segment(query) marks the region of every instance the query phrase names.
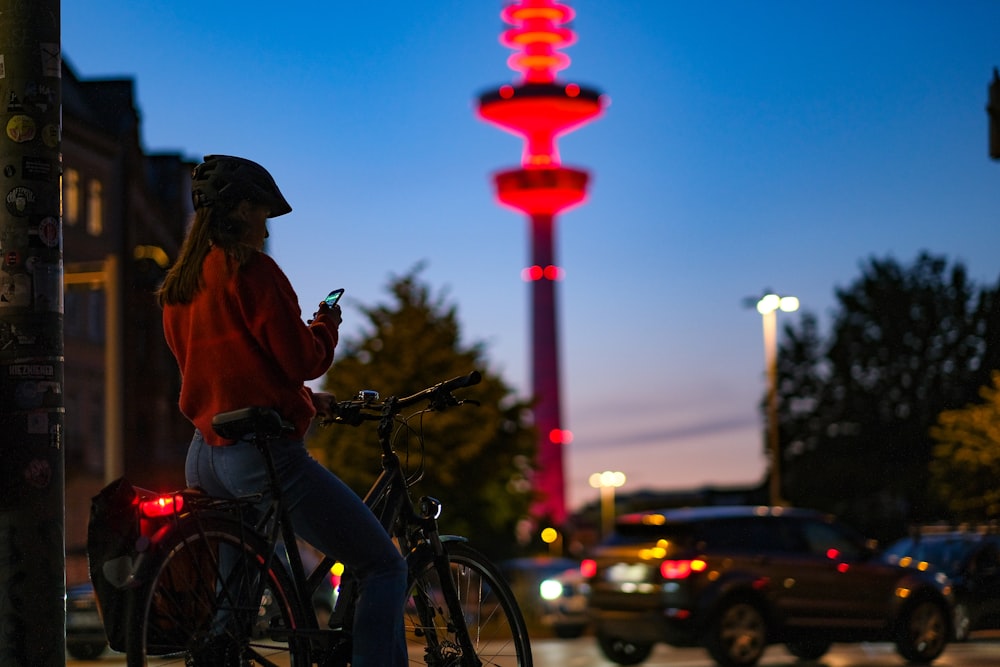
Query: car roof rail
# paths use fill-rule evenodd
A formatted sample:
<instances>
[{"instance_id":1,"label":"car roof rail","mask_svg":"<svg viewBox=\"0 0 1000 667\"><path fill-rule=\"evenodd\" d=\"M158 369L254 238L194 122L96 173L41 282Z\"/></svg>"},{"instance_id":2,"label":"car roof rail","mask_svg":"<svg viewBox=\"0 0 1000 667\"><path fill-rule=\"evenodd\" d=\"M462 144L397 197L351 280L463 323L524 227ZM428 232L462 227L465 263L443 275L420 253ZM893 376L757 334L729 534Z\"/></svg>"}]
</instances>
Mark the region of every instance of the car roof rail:
<instances>
[{"instance_id":1,"label":"car roof rail","mask_svg":"<svg viewBox=\"0 0 1000 667\"><path fill-rule=\"evenodd\" d=\"M943 522L919 525L913 526L910 532L913 537L918 538L924 536L948 534L987 535L995 535L1000 534L1000 524L994 521L977 523L971 522Z\"/></svg>"}]
</instances>

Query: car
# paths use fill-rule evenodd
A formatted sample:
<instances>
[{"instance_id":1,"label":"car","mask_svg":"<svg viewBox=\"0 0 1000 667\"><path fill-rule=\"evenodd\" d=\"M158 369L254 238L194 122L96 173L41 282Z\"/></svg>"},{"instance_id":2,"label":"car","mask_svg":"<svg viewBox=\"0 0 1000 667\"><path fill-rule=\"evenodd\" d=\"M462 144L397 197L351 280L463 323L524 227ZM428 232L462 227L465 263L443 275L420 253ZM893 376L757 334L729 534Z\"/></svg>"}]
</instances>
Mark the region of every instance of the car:
<instances>
[{"instance_id":1,"label":"car","mask_svg":"<svg viewBox=\"0 0 1000 667\"><path fill-rule=\"evenodd\" d=\"M884 556L889 562L922 570L931 567L945 574L951 580L954 592L953 624L955 641L966 641L973 630L1000 629L1000 536L994 527L958 530L933 526L927 526L917 530L913 535L895 541L886 548Z\"/></svg>"},{"instance_id":2,"label":"car","mask_svg":"<svg viewBox=\"0 0 1000 667\"><path fill-rule=\"evenodd\" d=\"M567 638L581 635L589 619L578 611L587 607L583 597L584 587L572 584L574 579L580 584L585 585L580 574L580 561L560 556L536 556L510 559L499 563L500 570L515 595L530 631L534 633L544 633ZM570 589L566 588L563 583L570 584Z\"/></svg>"},{"instance_id":3,"label":"car","mask_svg":"<svg viewBox=\"0 0 1000 667\"><path fill-rule=\"evenodd\" d=\"M945 575L891 564L881 559L873 544L830 515L808 509L764 506L716 506L647 511L625 515L617 520L614 532L582 561L581 568L591 587L588 603L596 640L605 657L619 664L643 663L658 641L674 646L703 646L722 667L753 667L770 644L782 643L797 658L814 661L826 653L833 642L892 641L906 661L928 664L941 654L951 634L951 590Z\"/></svg>"},{"instance_id":4,"label":"car","mask_svg":"<svg viewBox=\"0 0 1000 667\"><path fill-rule=\"evenodd\" d=\"M539 585L540 606L542 611L541 621L545 625L551 627L556 637L567 639L580 637L585 631L589 623L587 604L589 587L578 566L569 568L542 581Z\"/></svg>"},{"instance_id":5,"label":"car","mask_svg":"<svg viewBox=\"0 0 1000 667\"><path fill-rule=\"evenodd\" d=\"M92 660L104 653L108 646L108 642L102 620L98 611L97 601L90 581L67 587L66 598L66 649L71 657L81 660Z\"/></svg>"}]
</instances>

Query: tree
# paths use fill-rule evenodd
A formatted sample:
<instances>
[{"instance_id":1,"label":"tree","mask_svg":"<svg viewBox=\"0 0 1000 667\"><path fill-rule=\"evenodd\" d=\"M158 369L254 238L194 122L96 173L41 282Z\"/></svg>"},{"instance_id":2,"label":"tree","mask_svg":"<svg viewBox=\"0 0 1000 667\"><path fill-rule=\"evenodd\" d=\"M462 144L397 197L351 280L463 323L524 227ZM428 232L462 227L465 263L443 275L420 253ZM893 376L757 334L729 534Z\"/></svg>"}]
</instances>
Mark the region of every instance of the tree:
<instances>
[{"instance_id":1,"label":"tree","mask_svg":"<svg viewBox=\"0 0 1000 667\"><path fill-rule=\"evenodd\" d=\"M424 450L412 433L404 433L395 445L403 461L413 472L423 463L423 480L410 490L415 496L430 495L442 501L444 509L441 520L443 531L467 536L494 558L513 553L516 524L526 515L531 501L529 478L535 455L535 438L529 425L530 405L516 397L502 378L488 370L482 344L462 346L457 311L418 280L419 266L406 275L392 278L388 289L396 303L360 308L369 326L360 338L341 341L334 364L324 379L323 389L345 399L364 389L376 389L383 395L405 396L443 380L479 370L484 378L479 385L461 391L461 396L480 401L480 407L467 406L419 417L416 425L424 434ZM374 424L355 428L332 426L311 434L309 444L317 457L362 496L380 471Z\"/></svg>"},{"instance_id":2,"label":"tree","mask_svg":"<svg viewBox=\"0 0 1000 667\"><path fill-rule=\"evenodd\" d=\"M931 436L936 442L930 467L932 488L957 519L971 521L994 520L1000 517L1000 490L997 486L997 480L1000 476L1000 371L993 371L991 385L981 387L980 396L983 402L970 404L960 409L944 411L938 417L937 424L931 428Z\"/></svg>"},{"instance_id":3,"label":"tree","mask_svg":"<svg viewBox=\"0 0 1000 667\"><path fill-rule=\"evenodd\" d=\"M788 340L779 350L779 409L786 474L786 493L792 501L831 510L876 533L898 530L906 521L936 518L944 508L927 490L933 442L928 431L941 411L958 407L971 400L989 372L981 366L990 353L987 334L991 327L989 292L980 293L960 263L949 267L945 259L923 253L907 268L890 259L872 259L862 266L862 277L846 289L836 290L839 307L833 314L832 332L825 344L820 340L814 318L804 318L800 331L789 328Z\"/></svg>"}]
</instances>

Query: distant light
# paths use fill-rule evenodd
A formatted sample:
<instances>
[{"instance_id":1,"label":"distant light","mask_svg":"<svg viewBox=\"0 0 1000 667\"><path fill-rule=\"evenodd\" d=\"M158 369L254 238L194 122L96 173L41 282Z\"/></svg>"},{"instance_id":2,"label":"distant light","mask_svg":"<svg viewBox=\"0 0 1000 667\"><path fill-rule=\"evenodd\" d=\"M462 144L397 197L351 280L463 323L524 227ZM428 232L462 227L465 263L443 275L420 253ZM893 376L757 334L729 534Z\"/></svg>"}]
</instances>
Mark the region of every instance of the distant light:
<instances>
[{"instance_id":1,"label":"distant light","mask_svg":"<svg viewBox=\"0 0 1000 667\"><path fill-rule=\"evenodd\" d=\"M543 279L554 281L562 281L565 275L565 271L560 267L553 265L549 265L544 268L538 265L534 265L521 270L521 279L526 282L531 282Z\"/></svg>"},{"instance_id":2,"label":"distant light","mask_svg":"<svg viewBox=\"0 0 1000 667\"><path fill-rule=\"evenodd\" d=\"M547 544L551 544L555 542L558 538L558 532L555 528L551 527L547 527L542 530L540 535L543 542Z\"/></svg>"},{"instance_id":3,"label":"distant light","mask_svg":"<svg viewBox=\"0 0 1000 667\"><path fill-rule=\"evenodd\" d=\"M524 282L532 282L541 278L543 274L543 268L537 265L524 268L521 272L521 277Z\"/></svg>"},{"instance_id":4,"label":"distant light","mask_svg":"<svg viewBox=\"0 0 1000 667\"><path fill-rule=\"evenodd\" d=\"M759 300L756 307L761 315L773 312L777 309L781 298L775 294L767 294Z\"/></svg>"},{"instance_id":5,"label":"distant light","mask_svg":"<svg viewBox=\"0 0 1000 667\"><path fill-rule=\"evenodd\" d=\"M573 434L571 431L564 429L552 429L549 434L550 442L557 444L570 444L573 440Z\"/></svg>"},{"instance_id":6,"label":"distant light","mask_svg":"<svg viewBox=\"0 0 1000 667\"><path fill-rule=\"evenodd\" d=\"M149 259L155 262L159 267L164 269L168 268L170 264L170 260L165 250L158 246L150 245L137 245L133 251L133 258L137 260L142 259Z\"/></svg>"},{"instance_id":7,"label":"distant light","mask_svg":"<svg viewBox=\"0 0 1000 667\"><path fill-rule=\"evenodd\" d=\"M782 297L779 303L779 308L784 312L791 312L796 311L799 307L799 301L797 297L791 296Z\"/></svg>"},{"instance_id":8,"label":"distant light","mask_svg":"<svg viewBox=\"0 0 1000 667\"><path fill-rule=\"evenodd\" d=\"M606 471L599 473L593 473L589 478L589 485L593 488L605 488L610 487L615 488L623 486L626 480L625 474L618 471Z\"/></svg>"},{"instance_id":9,"label":"distant light","mask_svg":"<svg viewBox=\"0 0 1000 667\"><path fill-rule=\"evenodd\" d=\"M772 293L764 296L757 302L756 308L760 314L764 315L772 313L779 309L784 312L791 312L796 311L799 307L800 303L798 298L793 296L781 296Z\"/></svg>"},{"instance_id":10,"label":"distant light","mask_svg":"<svg viewBox=\"0 0 1000 667\"><path fill-rule=\"evenodd\" d=\"M563 268L552 265L550 265L545 267L544 272L544 277L549 280L555 281L562 280L564 273Z\"/></svg>"},{"instance_id":11,"label":"distant light","mask_svg":"<svg viewBox=\"0 0 1000 667\"><path fill-rule=\"evenodd\" d=\"M544 579L539 586L539 594L542 599L549 601L555 600L561 596L563 592L563 584L557 580L551 579Z\"/></svg>"}]
</instances>

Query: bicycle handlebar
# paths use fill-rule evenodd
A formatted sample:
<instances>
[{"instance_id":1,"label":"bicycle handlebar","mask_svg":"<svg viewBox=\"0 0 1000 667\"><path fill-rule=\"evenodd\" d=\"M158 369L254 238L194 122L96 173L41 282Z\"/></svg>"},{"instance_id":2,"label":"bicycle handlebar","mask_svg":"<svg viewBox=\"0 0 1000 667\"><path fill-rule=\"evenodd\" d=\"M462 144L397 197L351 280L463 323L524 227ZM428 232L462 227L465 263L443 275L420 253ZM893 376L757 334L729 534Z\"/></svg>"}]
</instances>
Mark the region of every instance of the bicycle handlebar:
<instances>
[{"instance_id":1,"label":"bicycle handlebar","mask_svg":"<svg viewBox=\"0 0 1000 667\"><path fill-rule=\"evenodd\" d=\"M337 402L335 417L321 421L324 425L332 423L347 424L356 426L365 421L374 421L394 416L404 408L426 400L431 404L429 409L442 410L451 406L459 405L463 402L455 398L451 392L457 389L476 385L482 380L481 372L474 370L468 374L444 381L402 398L390 397L384 400L371 400L364 398Z\"/></svg>"},{"instance_id":2,"label":"bicycle handlebar","mask_svg":"<svg viewBox=\"0 0 1000 667\"><path fill-rule=\"evenodd\" d=\"M439 383L407 397L397 399L396 403L400 407L406 407L420 401L432 397L435 393L442 395L457 389L477 385L481 380L481 373L475 370L464 376L459 376Z\"/></svg>"}]
</instances>

